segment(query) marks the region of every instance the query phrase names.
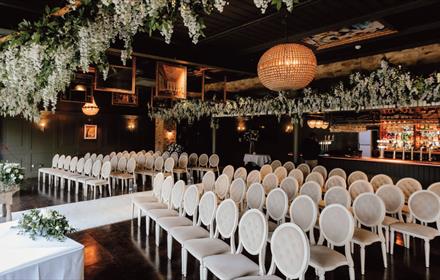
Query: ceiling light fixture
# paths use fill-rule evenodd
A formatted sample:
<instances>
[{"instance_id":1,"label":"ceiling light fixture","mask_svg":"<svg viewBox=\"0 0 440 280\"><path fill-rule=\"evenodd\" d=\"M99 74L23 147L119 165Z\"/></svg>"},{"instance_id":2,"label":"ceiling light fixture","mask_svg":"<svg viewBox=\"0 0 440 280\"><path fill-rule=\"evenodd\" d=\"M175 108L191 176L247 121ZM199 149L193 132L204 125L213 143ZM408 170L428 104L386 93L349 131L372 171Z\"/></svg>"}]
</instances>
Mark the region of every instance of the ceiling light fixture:
<instances>
[{"instance_id":1,"label":"ceiling light fixture","mask_svg":"<svg viewBox=\"0 0 440 280\"><path fill-rule=\"evenodd\" d=\"M99 110L100 110L96 103L95 102L94 98L92 96L92 102L88 102L83 105L82 110L83 113L88 116L93 116L97 114L98 114Z\"/></svg>"}]
</instances>

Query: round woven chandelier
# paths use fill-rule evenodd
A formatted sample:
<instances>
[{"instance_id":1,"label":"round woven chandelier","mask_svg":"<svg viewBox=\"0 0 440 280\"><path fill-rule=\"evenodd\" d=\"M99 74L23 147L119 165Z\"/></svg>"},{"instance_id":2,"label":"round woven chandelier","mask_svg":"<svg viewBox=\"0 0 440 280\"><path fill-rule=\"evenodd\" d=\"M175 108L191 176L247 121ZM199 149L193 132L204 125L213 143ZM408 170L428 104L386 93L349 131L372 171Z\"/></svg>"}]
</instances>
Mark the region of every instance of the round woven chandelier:
<instances>
[{"instance_id":1,"label":"round woven chandelier","mask_svg":"<svg viewBox=\"0 0 440 280\"><path fill-rule=\"evenodd\" d=\"M304 88L314 79L317 69L317 60L312 50L300 44L288 43L274 46L263 54L259 61L257 69L259 79L262 84L267 88L274 91L293 90Z\"/></svg>"}]
</instances>

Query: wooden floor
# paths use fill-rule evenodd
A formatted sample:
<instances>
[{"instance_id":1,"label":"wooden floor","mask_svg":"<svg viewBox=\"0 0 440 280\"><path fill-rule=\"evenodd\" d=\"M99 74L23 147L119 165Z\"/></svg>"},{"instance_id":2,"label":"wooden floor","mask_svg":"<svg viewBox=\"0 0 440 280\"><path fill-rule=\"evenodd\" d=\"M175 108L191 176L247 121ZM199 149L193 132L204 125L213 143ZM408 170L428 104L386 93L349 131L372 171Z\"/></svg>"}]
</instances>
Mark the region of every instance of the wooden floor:
<instances>
[{"instance_id":1,"label":"wooden floor","mask_svg":"<svg viewBox=\"0 0 440 280\"><path fill-rule=\"evenodd\" d=\"M119 279L199 279L198 262L189 256L188 269L188 277L181 277L180 254L179 244L174 244L173 259L169 261L166 255L166 238L158 249L154 243L154 233L152 232L149 238L146 237L144 222L139 229L135 220L118 223L79 232L69 235L75 240L85 245L85 279ZM384 269L379 245L374 245L367 247L366 256L366 274L361 276L360 271L359 251L356 247L353 257L355 263L356 279L412 279L440 279L440 238L431 242L431 267L427 270L424 265L424 253L423 244L417 240L411 240L411 249L405 249L400 245L395 245L395 252L393 256L388 254L388 268ZM73 195L69 196L67 192L55 194L39 191L34 180L28 183L28 190L21 192L15 197L13 211L59 204L68 202L70 196L70 202L86 199L81 195L77 197ZM348 270L345 266L334 271L326 273L326 279L348 279ZM308 269L305 279L315 279L314 270ZM269 268L270 255L268 254L266 267ZM400 237L396 243L401 244Z\"/></svg>"}]
</instances>

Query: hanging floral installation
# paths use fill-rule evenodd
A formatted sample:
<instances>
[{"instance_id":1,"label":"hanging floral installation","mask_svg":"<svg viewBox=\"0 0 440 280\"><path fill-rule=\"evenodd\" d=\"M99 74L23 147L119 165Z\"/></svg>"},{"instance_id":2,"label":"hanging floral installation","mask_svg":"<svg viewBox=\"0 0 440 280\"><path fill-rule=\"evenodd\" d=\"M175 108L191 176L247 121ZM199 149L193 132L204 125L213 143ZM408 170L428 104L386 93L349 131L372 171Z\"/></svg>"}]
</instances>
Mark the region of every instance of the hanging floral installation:
<instances>
[{"instance_id":1,"label":"hanging floral installation","mask_svg":"<svg viewBox=\"0 0 440 280\"><path fill-rule=\"evenodd\" d=\"M380 69L367 74L358 72L350 75L348 83L340 82L326 92L310 88L303 89L297 98L287 98L285 94L281 92L277 97L269 97L261 99L249 98L239 98L235 100L227 100L226 102L193 100L185 100L177 102L172 108L163 108L159 107L149 108L150 117L177 121L186 120L190 122L206 117L275 115L279 117L284 116L291 116L295 122L300 122L303 114L334 111L357 111L369 109L394 108L434 105L440 103L440 73L433 73L427 77L415 76L399 67L390 66L388 62L382 60Z\"/></svg>"},{"instance_id":2,"label":"hanging floral installation","mask_svg":"<svg viewBox=\"0 0 440 280\"><path fill-rule=\"evenodd\" d=\"M168 44L171 40L174 27L178 21L183 22L193 43L197 43L205 28L203 17L214 12L222 13L228 2L224 0L132 0L128 1L114 0L68 0L68 6L51 10L47 9L42 19L33 23L25 21L20 24L17 32L0 39L0 116L21 116L29 120L38 121L40 108L55 110L58 93L64 91L71 81L75 71L82 69L85 73L92 64L106 75L108 68L105 52L116 39L122 40L125 48L120 55L123 62L130 57L133 37L139 32L159 32ZM284 5L290 12L299 0L254 0L255 5L264 13L270 4L279 9Z\"/></svg>"}]
</instances>

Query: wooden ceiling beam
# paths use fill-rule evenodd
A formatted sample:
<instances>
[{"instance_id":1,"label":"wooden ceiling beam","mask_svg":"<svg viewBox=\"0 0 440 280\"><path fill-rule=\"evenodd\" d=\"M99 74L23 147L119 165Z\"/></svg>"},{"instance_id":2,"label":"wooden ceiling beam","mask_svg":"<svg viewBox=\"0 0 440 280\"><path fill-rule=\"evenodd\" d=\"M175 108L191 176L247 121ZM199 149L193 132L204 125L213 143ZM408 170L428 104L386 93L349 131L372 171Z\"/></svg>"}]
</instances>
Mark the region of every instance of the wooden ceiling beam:
<instances>
[{"instance_id":1,"label":"wooden ceiling beam","mask_svg":"<svg viewBox=\"0 0 440 280\"><path fill-rule=\"evenodd\" d=\"M408 66L418 64L423 64L436 63L440 62L440 44L437 43L419 47L390 52L358 58L341 61L328 64L318 65L317 73L315 80L326 78L332 78L346 76L355 71L372 71L380 67L380 63L382 60L386 60L393 64L396 64ZM264 88L257 77L233 81L231 81L226 83L226 92L238 92L248 90ZM205 91L222 91L225 87L224 82L214 83L206 84Z\"/></svg>"}]
</instances>

